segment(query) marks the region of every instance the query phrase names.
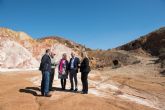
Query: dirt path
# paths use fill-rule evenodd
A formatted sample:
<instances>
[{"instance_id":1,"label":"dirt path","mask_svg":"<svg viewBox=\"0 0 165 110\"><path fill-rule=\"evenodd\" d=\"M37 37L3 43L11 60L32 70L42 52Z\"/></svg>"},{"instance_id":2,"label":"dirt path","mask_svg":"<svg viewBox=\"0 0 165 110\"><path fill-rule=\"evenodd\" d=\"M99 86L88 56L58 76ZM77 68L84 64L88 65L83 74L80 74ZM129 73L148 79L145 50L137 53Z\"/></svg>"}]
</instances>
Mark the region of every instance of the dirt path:
<instances>
[{"instance_id":1,"label":"dirt path","mask_svg":"<svg viewBox=\"0 0 165 110\"><path fill-rule=\"evenodd\" d=\"M123 101L119 99L116 100L115 98L110 99L108 98L98 97L90 93L89 95L82 95L78 93L74 93L61 91L57 88L52 94L53 96L49 98L48 98L37 96L37 94L39 95L40 94L38 86L36 86L27 79L32 78L38 76L38 74L36 73L20 73L18 74L0 74L0 88L1 86L0 95L0 110L55 110L53 109L62 110L78 110L76 109L83 110L103 110L101 109L108 110L110 109L115 110L133 110L131 109L137 110L139 109L152 110L151 108L127 101ZM130 104L130 106L127 105Z\"/></svg>"},{"instance_id":2,"label":"dirt path","mask_svg":"<svg viewBox=\"0 0 165 110\"><path fill-rule=\"evenodd\" d=\"M42 97L40 95L40 84L41 76L40 72L18 72L20 73L14 72L9 72L4 74L0 74L0 110L60 110L165 110L165 77L162 77L156 73L158 72L157 67L159 65L155 65L151 59L143 59L143 63L142 61L141 64L132 65L115 69L108 68L102 71L91 71L89 78L89 95L83 95L79 93L75 93L67 91L60 91L60 82L57 78L57 74L54 83L54 90L52 93L52 97L48 98ZM79 90L81 90L81 82L79 79ZM69 80L67 83L67 90L70 86ZM78 76L80 80L80 73Z\"/></svg>"}]
</instances>

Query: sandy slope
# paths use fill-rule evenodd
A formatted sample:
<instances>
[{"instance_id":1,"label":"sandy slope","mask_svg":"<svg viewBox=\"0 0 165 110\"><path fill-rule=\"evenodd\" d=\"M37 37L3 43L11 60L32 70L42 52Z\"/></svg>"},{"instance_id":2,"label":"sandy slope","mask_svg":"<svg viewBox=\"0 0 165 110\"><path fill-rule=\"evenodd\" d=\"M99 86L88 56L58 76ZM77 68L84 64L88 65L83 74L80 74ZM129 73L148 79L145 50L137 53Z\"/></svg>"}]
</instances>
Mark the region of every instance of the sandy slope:
<instances>
[{"instance_id":1,"label":"sandy slope","mask_svg":"<svg viewBox=\"0 0 165 110\"><path fill-rule=\"evenodd\" d=\"M52 93L52 97L48 98L42 97L41 98L39 88L40 83L41 75L39 71L33 72L28 71L24 72L10 72L4 74L0 74L0 110L60 110L157 110L155 109L161 110L165 110L165 94L164 96L165 88L165 78L158 75L158 65L153 64L154 58L138 58L142 60L142 63L133 65L116 69L107 68L102 71L98 71L94 70L90 73L89 78L89 95L82 95L79 93L74 93L67 91L62 91L59 89L60 85L60 81L55 78L54 85L54 90ZM79 90L81 90L81 83L79 80ZM67 82L67 89L69 89L69 82ZM79 79L80 79L80 74L78 75Z\"/></svg>"}]
</instances>

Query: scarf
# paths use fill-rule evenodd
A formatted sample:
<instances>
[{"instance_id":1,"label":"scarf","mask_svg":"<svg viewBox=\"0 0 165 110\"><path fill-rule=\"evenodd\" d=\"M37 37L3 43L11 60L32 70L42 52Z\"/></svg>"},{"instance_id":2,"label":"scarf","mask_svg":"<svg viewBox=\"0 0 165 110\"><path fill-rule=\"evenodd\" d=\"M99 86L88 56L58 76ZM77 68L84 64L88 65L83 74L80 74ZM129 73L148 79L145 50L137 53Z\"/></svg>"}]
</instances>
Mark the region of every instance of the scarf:
<instances>
[{"instance_id":1,"label":"scarf","mask_svg":"<svg viewBox=\"0 0 165 110\"><path fill-rule=\"evenodd\" d=\"M65 59L61 59L59 67L59 73L62 74L63 70L63 66L65 63Z\"/></svg>"}]
</instances>

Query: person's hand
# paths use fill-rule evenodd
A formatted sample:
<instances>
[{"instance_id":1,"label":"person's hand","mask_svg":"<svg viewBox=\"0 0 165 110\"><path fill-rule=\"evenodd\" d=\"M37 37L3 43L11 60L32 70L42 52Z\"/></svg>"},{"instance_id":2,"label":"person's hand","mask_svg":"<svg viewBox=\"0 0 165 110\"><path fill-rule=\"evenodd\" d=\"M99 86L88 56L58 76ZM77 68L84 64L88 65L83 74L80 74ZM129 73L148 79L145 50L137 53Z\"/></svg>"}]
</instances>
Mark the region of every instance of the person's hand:
<instances>
[{"instance_id":1,"label":"person's hand","mask_svg":"<svg viewBox=\"0 0 165 110\"><path fill-rule=\"evenodd\" d=\"M80 68L80 64L78 64L78 68Z\"/></svg>"}]
</instances>

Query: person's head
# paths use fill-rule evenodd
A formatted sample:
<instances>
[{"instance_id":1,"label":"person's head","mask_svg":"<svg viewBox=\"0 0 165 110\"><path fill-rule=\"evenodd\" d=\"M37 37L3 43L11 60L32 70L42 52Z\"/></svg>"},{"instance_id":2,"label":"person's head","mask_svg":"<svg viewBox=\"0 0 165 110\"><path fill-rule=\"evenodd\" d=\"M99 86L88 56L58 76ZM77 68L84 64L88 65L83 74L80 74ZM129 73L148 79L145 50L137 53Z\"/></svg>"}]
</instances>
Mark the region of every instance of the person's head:
<instances>
[{"instance_id":1,"label":"person's head","mask_svg":"<svg viewBox=\"0 0 165 110\"><path fill-rule=\"evenodd\" d=\"M51 56L53 59L55 55L56 55L54 51L51 52Z\"/></svg>"},{"instance_id":2,"label":"person's head","mask_svg":"<svg viewBox=\"0 0 165 110\"><path fill-rule=\"evenodd\" d=\"M63 52L62 59L66 59L65 60L67 59L67 55L68 54L64 53Z\"/></svg>"},{"instance_id":3,"label":"person's head","mask_svg":"<svg viewBox=\"0 0 165 110\"><path fill-rule=\"evenodd\" d=\"M50 55L51 52L50 49L46 49L46 54Z\"/></svg>"},{"instance_id":4,"label":"person's head","mask_svg":"<svg viewBox=\"0 0 165 110\"><path fill-rule=\"evenodd\" d=\"M71 57L74 58L75 57L75 53L73 52L71 52Z\"/></svg>"},{"instance_id":5,"label":"person's head","mask_svg":"<svg viewBox=\"0 0 165 110\"><path fill-rule=\"evenodd\" d=\"M88 58L87 53L84 51L81 52L81 57L84 58Z\"/></svg>"}]
</instances>

